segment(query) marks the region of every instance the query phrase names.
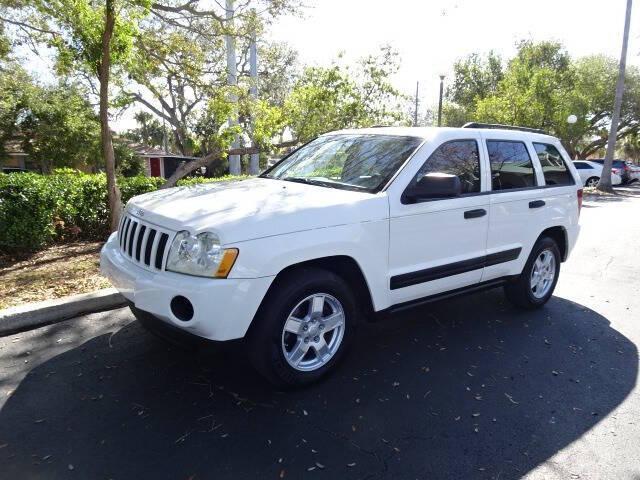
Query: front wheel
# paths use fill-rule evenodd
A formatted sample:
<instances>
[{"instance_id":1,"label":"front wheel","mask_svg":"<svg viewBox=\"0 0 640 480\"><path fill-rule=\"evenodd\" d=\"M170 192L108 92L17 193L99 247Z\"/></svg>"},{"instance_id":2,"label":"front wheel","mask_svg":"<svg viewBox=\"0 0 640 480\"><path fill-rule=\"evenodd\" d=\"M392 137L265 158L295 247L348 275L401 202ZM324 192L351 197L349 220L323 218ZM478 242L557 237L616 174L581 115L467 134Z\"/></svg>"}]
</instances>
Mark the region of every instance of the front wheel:
<instances>
[{"instance_id":1,"label":"front wheel","mask_svg":"<svg viewBox=\"0 0 640 480\"><path fill-rule=\"evenodd\" d=\"M269 293L255 318L247 339L248 354L255 369L278 387L294 387L312 383L331 371L344 355L354 336L358 315L355 298L346 282L340 277L331 272L316 268L305 268L285 275Z\"/></svg>"},{"instance_id":2,"label":"front wheel","mask_svg":"<svg viewBox=\"0 0 640 480\"><path fill-rule=\"evenodd\" d=\"M509 301L517 306L528 309L534 309L543 306L549 299L553 293L559 276L561 257L557 243L551 237L542 237L536 242L522 272L518 278L505 286L505 293Z\"/></svg>"}]
</instances>

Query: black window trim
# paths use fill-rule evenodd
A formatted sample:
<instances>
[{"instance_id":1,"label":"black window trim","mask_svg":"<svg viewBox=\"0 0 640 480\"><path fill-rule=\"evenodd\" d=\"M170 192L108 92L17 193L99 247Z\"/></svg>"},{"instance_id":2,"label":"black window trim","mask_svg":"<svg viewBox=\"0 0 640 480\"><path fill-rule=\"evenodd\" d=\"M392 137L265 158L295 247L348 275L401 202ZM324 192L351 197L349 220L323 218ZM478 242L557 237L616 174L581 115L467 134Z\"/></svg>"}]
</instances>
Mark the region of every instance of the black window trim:
<instances>
[{"instance_id":1,"label":"black window trim","mask_svg":"<svg viewBox=\"0 0 640 480\"><path fill-rule=\"evenodd\" d=\"M400 197L401 204L405 205L409 205L439 201L452 200L477 196L489 193L488 191L482 191L482 178L483 174L482 157L482 150L478 138L466 138L457 138L445 141L437 146L419 167L415 175L411 177L408 184L405 187ZM464 193L457 197L433 198L415 200L410 202L407 199L405 194L417 174L430 159L433 154L441 147L449 143L457 142L461 142L464 141L475 141L478 153L478 159L480 171L480 179L481 181L480 186L481 192Z\"/></svg>"},{"instance_id":2,"label":"black window trim","mask_svg":"<svg viewBox=\"0 0 640 480\"><path fill-rule=\"evenodd\" d=\"M489 141L512 143L520 143L524 145L526 151L532 166L534 179L536 185L528 187L496 190L493 189L493 177L490 175L489 190L488 192L493 194L500 193L516 192L523 191L547 188L547 185L539 185L538 183L537 172L527 141L533 146L533 141L528 140L520 140L493 138L484 138L485 146L487 149L487 158L490 174L491 175L491 161L488 146Z\"/></svg>"},{"instance_id":3,"label":"black window trim","mask_svg":"<svg viewBox=\"0 0 640 480\"><path fill-rule=\"evenodd\" d=\"M535 147L536 144L541 145L548 147L550 146L556 149L559 154L567 173L571 179L571 183L559 185L557 184L552 185L548 185L546 178L544 175L544 169L540 163L540 169L545 185L543 186L550 188L555 188L571 186L575 186L576 182L573 174L568 166L567 162L560 151L556 146L552 144L539 141L535 141L531 140L531 145L536 153L537 154Z\"/></svg>"}]
</instances>

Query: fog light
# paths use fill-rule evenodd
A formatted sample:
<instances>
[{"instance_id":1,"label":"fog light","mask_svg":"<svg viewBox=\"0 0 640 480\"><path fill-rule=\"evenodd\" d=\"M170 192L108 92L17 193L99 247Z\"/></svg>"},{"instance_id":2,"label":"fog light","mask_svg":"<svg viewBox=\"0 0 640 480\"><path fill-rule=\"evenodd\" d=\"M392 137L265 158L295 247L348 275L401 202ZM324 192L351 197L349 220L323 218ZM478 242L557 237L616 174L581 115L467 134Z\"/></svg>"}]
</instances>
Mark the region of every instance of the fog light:
<instances>
[{"instance_id":1,"label":"fog light","mask_svg":"<svg viewBox=\"0 0 640 480\"><path fill-rule=\"evenodd\" d=\"M192 319L194 314L194 309L192 304L186 297L182 296L176 296L171 300L170 307L172 312L175 317L182 321L188 321Z\"/></svg>"}]
</instances>

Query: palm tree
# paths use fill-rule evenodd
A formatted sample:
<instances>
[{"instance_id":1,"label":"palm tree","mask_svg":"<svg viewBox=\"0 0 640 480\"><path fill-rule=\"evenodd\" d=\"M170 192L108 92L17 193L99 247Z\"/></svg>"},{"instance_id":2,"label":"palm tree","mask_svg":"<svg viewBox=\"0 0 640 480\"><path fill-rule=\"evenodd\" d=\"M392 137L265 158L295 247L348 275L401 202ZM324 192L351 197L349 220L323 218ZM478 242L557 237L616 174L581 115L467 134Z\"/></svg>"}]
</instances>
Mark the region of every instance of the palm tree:
<instances>
[{"instance_id":1,"label":"palm tree","mask_svg":"<svg viewBox=\"0 0 640 480\"><path fill-rule=\"evenodd\" d=\"M623 39L619 68L619 72L616 87L614 106L608 140L607 148L603 168L597 189L604 192L612 192L611 175L612 164L615 151L617 132L620 115L622 100L624 92L624 86L628 40L629 34L632 4L632 0L627 0Z\"/></svg>"}]
</instances>

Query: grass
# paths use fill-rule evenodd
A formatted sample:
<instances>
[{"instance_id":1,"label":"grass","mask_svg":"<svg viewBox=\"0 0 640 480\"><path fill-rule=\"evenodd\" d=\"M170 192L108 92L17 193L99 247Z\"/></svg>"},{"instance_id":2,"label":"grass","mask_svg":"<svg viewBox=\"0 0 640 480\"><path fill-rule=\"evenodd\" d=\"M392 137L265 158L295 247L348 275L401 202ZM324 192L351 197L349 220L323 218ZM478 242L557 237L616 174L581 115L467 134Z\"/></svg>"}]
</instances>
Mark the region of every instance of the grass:
<instances>
[{"instance_id":1,"label":"grass","mask_svg":"<svg viewBox=\"0 0 640 480\"><path fill-rule=\"evenodd\" d=\"M62 245L55 245L32 255L19 257L6 255L0 257L0 309L6 308L27 303L53 299L75 294L86 293L110 286L109 282L99 273L99 253L103 242L75 242Z\"/></svg>"}]
</instances>

